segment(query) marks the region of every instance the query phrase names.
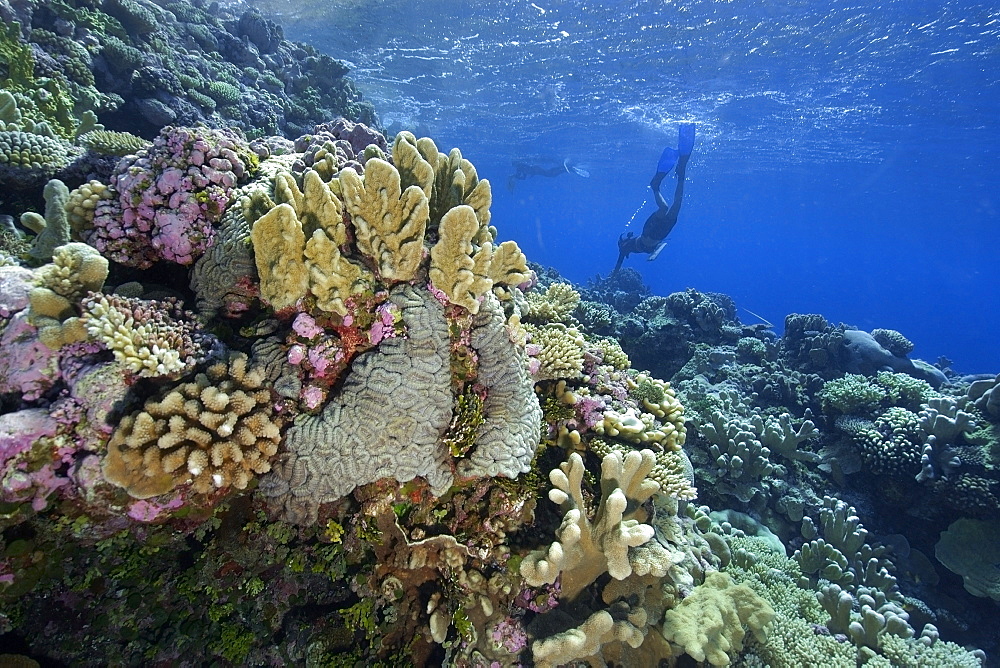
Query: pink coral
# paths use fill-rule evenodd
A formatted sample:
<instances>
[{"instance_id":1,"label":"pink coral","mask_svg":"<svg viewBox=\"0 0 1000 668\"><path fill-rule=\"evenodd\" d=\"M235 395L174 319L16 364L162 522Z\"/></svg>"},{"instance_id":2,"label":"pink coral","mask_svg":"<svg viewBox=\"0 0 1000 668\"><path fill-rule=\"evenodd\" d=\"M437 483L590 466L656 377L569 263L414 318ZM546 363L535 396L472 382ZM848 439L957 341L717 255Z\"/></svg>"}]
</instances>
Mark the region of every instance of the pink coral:
<instances>
[{"instance_id":1,"label":"pink coral","mask_svg":"<svg viewBox=\"0 0 1000 668\"><path fill-rule=\"evenodd\" d=\"M312 339L316 338L322 334L324 330L316 322L311 316L305 313L299 313L293 322L292 327L295 332L300 336L307 339Z\"/></svg>"},{"instance_id":2,"label":"pink coral","mask_svg":"<svg viewBox=\"0 0 1000 668\"><path fill-rule=\"evenodd\" d=\"M111 183L118 196L98 203L92 229L85 234L87 240L110 259L125 265L146 269L159 259L189 266L213 244L215 235L214 225L221 217L229 203L232 189L248 176L253 159L248 146L241 137L230 131L201 128L165 127L150 147L138 156L128 156L119 162Z\"/></svg>"},{"instance_id":3,"label":"pink coral","mask_svg":"<svg viewBox=\"0 0 1000 668\"><path fill-rule=\"evenodd\" d=\"M166 503L160 503L156 499L150 500L137 500L132 503L127 513L129 517L137 521L144 522L152 522L160 518L163 514L176 509L183 505L183 497L176 496Z\"/></svg>"},{"instance_id":4,"label":"pink coral","mask_svg":"<svg viewBox=\"0 0 1000 668\"><path fill-rule=\"evenodd\" d=\"M20 394L24 401L33 401L38 399L56 384L60 377L58 362L58 352L39 342L36 328L27 322L26 311L20 311L7 325L0 336L0 394Z\"/></svg>"},{"instance_id":5,"label":"pink coral","mask_svg":"<svg viewBox=\"0 0 1000 668\"><path fill-rule=\"evenodd\" d=\"M525 629L520 620L512 617L506 617L494 625L490 630L490 640L496 649L501 649L512 654L518 654L528 645L528 637Z\"/></svg>"},{"instance_id":6,"label":"pink coral","mask_svg":"<svg viewBox=\"0 0 1000 668\"><path fill-rule=\"evenodd\" d=\"M28 307L28 295L33 285L33 273L28 269L17 266L0 266L0 318L6 318Z\"/></svg>"},{"instance_id":7,"label":"pink coral","mask_svg":"<svg viewBox=\"0 0 1000 668\"><path fill-rule=\"evenodd\" d=\"M579 399L574 406L577 417L578 423L584 427L589 429L603 420L603 416L607 407L604 401L590 397L584 396Z\"/></svg>"},{"instance_id":8,"label":"pink coral","mask_svg":"<svg viewBox=\"0 0 1000 668\"><path fill-rule=\"evenodd\" d=\"M45 409L33 408L0 415L0 499L8 502L31 500L32 507L37 511L44 510L51 494L71 481L56 473L72 456L73 449L56 447L54 440L50 440L58 431L60 423Z\"/></svg>"}]
</instances>

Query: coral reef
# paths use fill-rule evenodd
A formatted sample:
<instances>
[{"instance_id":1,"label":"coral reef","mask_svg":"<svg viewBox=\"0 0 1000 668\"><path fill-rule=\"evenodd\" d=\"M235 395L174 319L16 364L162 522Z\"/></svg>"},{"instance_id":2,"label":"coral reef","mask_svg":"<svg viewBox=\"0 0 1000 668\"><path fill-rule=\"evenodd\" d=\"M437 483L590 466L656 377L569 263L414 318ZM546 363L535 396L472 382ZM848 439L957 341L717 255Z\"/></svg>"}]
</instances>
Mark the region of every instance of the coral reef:
<instances>
[{"instance_id":1,"label":"coral reef","mask_svg":"<svg viewBox=\"0 0 1000 668\"><path fill-rule=\"evenodd\" d=\"M998 580L977 565L996 559L995 513L1000 509L998 375L964 377L909 357L914 346L901 332L828 323L821 315L790 314L779 338L767 323L743 325L731 297L692 289L655 297L633 269L578 287L528 260L493 224L491 185L460 152L402 130L388 142L338 60L284 38L282 28L258 11L206 3L60 0L1 3L0 180L10 190L0 240L0 639L44 662L72 665L215 664L536 666L572 665L982 665L997 643L983 623L997 598Z\"/></svg>"}]
</instances>

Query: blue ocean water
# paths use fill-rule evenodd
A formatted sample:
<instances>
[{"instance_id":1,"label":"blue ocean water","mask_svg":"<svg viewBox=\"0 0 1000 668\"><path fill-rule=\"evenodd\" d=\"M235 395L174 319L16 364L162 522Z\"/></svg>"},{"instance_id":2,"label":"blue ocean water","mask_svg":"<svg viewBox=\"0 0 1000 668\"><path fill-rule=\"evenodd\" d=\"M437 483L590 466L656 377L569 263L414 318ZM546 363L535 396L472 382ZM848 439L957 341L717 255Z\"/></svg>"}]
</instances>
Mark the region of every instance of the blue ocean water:
<instances>
[{"instance_id":1,"label":"blue ocean water","mask_svg":"<svg viewBox=\"0 0 1000 668\"><path fill-rule=\"evenodd\" d=\"M658 295L692 287L734 296L744 323L761 317L780 328L786 313L821 313L833 322L897 329L917 344L912 355L932 362L945 355L960 373L1000 370L998 287L1000 260L1000 43L1000 9L964 0L863 3L852 0L757 2L631 0L592 2L575 0L495 1L415 0L359 3L354 0L258 0L252 3L283 23L287 37L308 42L353 66L352 76L389 127L431 136L443 150L457 145L494 187L493 215L502 239L515 238L531 260L554 267L577 283L611 271L617 255L616 239L625 230L638 231L654 208L648 184L663 146L675 144L678 122L695 121L698 131L680 219L657 262L635 255L628 260ZM587 168L591 176L531 177L506 190L515 159L555 166L568 158ZM669 200L674 184L672 175L662 187Z\"/></svg>"}]
</instances>

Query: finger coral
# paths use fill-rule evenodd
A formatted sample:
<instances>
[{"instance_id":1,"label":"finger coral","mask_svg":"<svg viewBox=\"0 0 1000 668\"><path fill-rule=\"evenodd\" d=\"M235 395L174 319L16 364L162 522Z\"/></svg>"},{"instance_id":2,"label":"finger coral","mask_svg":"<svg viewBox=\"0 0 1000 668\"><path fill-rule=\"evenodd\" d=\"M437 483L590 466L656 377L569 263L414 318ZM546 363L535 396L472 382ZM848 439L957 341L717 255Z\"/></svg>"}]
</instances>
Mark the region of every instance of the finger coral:
<instances>
[{"instance_id":1,"label":"finger coral","mask_svg":"<svg viewBox=\"0 0 1000 668\"><path fill-rule=\"evenodd\" d=\"M271 395L263 368L249 366L246 355L235 353L226 360L214 363L192 381L169 389L146 401L142 410L124 417L112 436L102 466L105 479L124 489L134 498L143 499L164 494L178 486L190 484L194 492L203 495L229 486L244 490L254 476L270 471L270 459L278 450L282 420L274 414Z\"/></svg>"},{"instance_id":2,"label":"finger coral","mask_svg":"<svg viewBox=\"0 0 1000 668\"><path fill-rule=\"evenodd\" d=\"M104 345L129 372L141 377L179 377L192 369L205 358L211 346L211 337L204 333L195 321L192 313L184 311L174 297L161 302L101 294L95 294L83 301L83 323L92 339Z\"/></svg>"}]
</instances>

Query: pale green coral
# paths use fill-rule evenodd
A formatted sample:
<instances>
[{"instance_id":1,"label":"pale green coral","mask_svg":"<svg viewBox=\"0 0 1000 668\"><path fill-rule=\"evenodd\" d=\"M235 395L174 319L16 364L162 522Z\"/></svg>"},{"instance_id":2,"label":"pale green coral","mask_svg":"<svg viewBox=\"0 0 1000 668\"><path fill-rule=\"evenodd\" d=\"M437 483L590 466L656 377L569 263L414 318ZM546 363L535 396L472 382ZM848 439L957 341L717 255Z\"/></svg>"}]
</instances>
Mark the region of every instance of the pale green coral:
<instances>
[{"instance_id":1,"label":"pale green coral","mask_svg":"<svg viewBox=\"0 0 1000 668\"><path fill-rule=\"evenodd\" d=\"M105 155L123 156L131 154L136 154L150 146L151 142L128 132L101 130L93 130L80 136L78 141L81 145L94 152Z\"/></svg>"},{"instance_id":2,"label":"pale green coral","mask_svg":"<svg viewBox=\"0 0 1000 668\"><path fill-rule=\"evenodd\" d=\"M540 367L534 375L537 379L577 379L582 377L584 360L583 354L586 343L582 335L578 330L559 323L551 323L543 326L525 325L526 330L530 336L530 344L537 347L537 352L534 356Z\"/></svg>"},{"instance_id":3,"label":"pale green coral","mask_svg":"<svg viewBox=\"0 0 1000 668\"><path fill-rule=\"evenodd\" d=\"M566 322L570 320L570 315L580 303L580 294L570 285L566 283L552 283L543 294L533 291L526 293L528 307L524 317L527 321L540 323L555 322Z\"/></svg>"},{"instance_id":4,"label":"pale green coral","mask_svg":"<svg viewBox=\"0 0 1000 668\"><path fill-rule=\"evenodd\" d=\"M726 573L712 572L706 575L705 582L697 587L676 607L666 612L664 616L663 635L672 643L676 645L697 661L705 661L714 666L729 666L732 660L742 649L745 635L744 627L748 627L758 642L766 641L768 628L776 615L771 605L748 586L735 584Z\"/></svg>"}]
</instances>

